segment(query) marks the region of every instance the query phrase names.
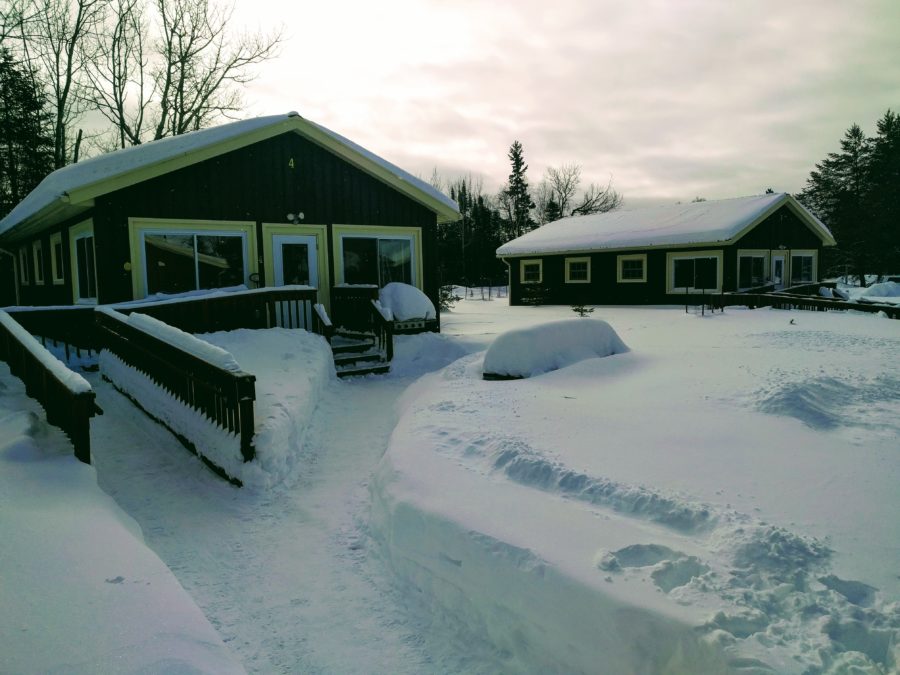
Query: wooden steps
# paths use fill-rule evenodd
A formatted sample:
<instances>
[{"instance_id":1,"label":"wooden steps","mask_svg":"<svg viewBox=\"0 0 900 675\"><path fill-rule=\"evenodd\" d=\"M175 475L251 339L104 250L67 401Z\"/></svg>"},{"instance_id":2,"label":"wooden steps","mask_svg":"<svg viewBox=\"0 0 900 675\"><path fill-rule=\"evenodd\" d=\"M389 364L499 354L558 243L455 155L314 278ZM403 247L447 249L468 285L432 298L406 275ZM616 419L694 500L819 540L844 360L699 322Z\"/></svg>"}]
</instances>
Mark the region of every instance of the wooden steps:
<instances>
[{"instance_id":1,"label":"wooden steps","mask_svg":"<svg viewBox=\"0 0 900 675\"><path fill-rule=\"evenodd\" d=\"M374 334L343 329L338 328L331 339L331 344L337 376L342 378L387 373L390 369L390 365L384 352L376 346L376 339Z\"/></svg>"}]
</instances>

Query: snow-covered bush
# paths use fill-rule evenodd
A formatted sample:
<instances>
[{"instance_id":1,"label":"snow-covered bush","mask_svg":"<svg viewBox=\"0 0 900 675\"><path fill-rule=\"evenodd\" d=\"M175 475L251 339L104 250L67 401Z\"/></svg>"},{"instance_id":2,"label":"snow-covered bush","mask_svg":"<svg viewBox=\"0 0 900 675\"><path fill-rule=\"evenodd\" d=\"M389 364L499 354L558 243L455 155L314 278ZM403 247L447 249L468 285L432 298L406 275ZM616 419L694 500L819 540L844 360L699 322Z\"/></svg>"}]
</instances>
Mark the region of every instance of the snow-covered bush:
<instances>
[{"instance_id":1,"label":"snow-covered bush","mask_svg":"<svg viewBox=\"0 0 900 675\"><path fill-rule=\"evenodd\" d=\"M379 300L382 306L392 312L395 320L402 321L414 319L436 319L436 310L430 299L420 290L410 285L393 281L379 291Z\"/></svg>"},{"instance_id":2,"label":"snow-covered bush","mask_svg":"<svg viewBox=\"0 0 900 675\"><path fill-rule=\"evenodd\" d=\"M609 324L605 321L593 319L577 319L551 322L529 328L512 330L498 336L487 351L484 359L483 372L486 376L521 378L537 375L568 366L586 359L601 357L627 352L628 348Z\"/></svg>"}]
</instances>

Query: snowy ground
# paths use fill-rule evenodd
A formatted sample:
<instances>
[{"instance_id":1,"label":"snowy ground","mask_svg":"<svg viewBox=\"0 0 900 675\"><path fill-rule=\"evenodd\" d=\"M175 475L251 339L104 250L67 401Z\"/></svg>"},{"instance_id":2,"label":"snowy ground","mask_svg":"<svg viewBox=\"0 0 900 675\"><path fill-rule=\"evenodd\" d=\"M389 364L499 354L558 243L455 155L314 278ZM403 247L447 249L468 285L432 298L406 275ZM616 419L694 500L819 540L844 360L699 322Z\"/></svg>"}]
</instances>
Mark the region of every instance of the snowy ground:
<instances>
[{"instance_id":1,"label":"snowy ground","mask_svg":"<svg viewBox=\"0 0 900 675\"><path fill-rule=\"evenodd\" d=\"M250 672L322 673L673 672L744 672L824 672L889 672L900 624L900 582L900 503L900 323L870 315L732 309L711 317L687 316L678 308L598 308L592 316L608 321L631 350L517 382L481 381L480 354L504 331L575 316L568 307L517 308L471 298L442 316L444 335L400 337L392 375L343 381L304 376L323 388L304 434L287 440L298 450L274 488L237 489L223 482L110 386L91 376L105 415L94 420L92 438L98 483L139 525L146 543L174 574L241 664ZM289 391L293 360L270 365L279 355L266 341L209 337L230 351L242 367L258 376L258 393ZM53 609L51 596L34 595Z\"/></svg>"}]
</instances>

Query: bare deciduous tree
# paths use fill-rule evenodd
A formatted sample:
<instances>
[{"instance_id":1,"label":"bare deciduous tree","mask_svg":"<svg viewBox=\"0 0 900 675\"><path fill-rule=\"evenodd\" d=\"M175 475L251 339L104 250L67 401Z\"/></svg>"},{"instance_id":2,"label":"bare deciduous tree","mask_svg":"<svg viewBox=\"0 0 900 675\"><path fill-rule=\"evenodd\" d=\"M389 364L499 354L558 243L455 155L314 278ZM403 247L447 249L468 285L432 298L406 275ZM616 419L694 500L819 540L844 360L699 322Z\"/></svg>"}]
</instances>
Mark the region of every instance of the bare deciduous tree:
<instances>
[{"instance_id":1,"label":"bare deciduous tree","mask_svg":"<svg viewBox=\"0 0 900 675\"><path fill-rule=\"evenodd\" d=\"M154 139L181 134L203 127L216 117L241 110L241 95L232 85L245 84L255 78L250 67L274 57L282 38L280 31L267 35L256 33L231 34L226 29L233 13L233 8L210 4L208 0L156 0L162 34L154 47L159 61L152 71L158 108L155 114Z\"/></svg>"},{"instance_id":2,"label":"bare deciduous tree","mask_svg":"<svg viewBox=\"0 0 900 675\"><path fill-rule=\"evenodd\" d=\"M31 57L39 64L50 91L50 100L55 110L54 131L54 165L57 169L68 163L73 156L77 159L77 141L74 148L69 146L73 133L72 127L84 111L86 79L84 75L84 64L94 56L93 48L96 44L97 29L103 18L109 0L34 0L35 16L29 23L29 31L23 31L23 43L26 57Z\"/></svg>"},{"instance_id":3,"label":"bare deciduous tree","mask_svg":"<svg viewBox=\"0 0 900 675\"><path fill-rule=\"evenodd\" d=\"M572 202L580 184L581 166L576 163L567 163L558 168L548 167L546 171L546 179L551 187L553 200L558 204L560 214L569 215Z\"/></svg>"},{"instance_id":4,"label":"bare deciduous tree","mask_svg":"<svg viewBox=\"0 0 900 675\"><path fill-rule=\"evenodd\" d=\"M580 203L572 211L572 215L586 215L594 213L602 213L614 210L623 204L623 196L612 187L612 179L610 179L605 187L602 188L592 182L583 195Z\"/></svg>"},{"instance_id":5,"label":"bare deciduous tree","mask_svg":"<svg viewBox=\"0 0 900 675\"><path fill-rule=\"evenodd\" d=\"M3 0L0 4L0 45L6 46L5 43L7 39L18 35L23 24L27 18L25 4L24 0Z\"/></svg>"}]
</instances>

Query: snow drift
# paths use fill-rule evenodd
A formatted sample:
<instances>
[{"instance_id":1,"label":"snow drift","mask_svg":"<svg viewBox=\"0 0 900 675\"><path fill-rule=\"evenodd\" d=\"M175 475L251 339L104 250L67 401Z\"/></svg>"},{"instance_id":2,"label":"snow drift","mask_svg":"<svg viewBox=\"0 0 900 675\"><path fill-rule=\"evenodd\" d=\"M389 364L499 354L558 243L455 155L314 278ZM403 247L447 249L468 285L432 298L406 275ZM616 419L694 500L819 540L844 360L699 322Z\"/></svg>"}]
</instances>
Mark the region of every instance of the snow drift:
<instances>
[{"instance_id":1,"label":"snow drift","mask_svg":"<svg viewBox=\"0 0 900 675\"><path fill-rule=\"evenodd\" d=\"M575 319L547 323L534 327L512 330L497 337L488 350L484 358L484 375L517 378L530 377L569 366L585 359L603 357L627 352L628 348L606 321L593 319Z\"/></svg>"}]
</instances>

